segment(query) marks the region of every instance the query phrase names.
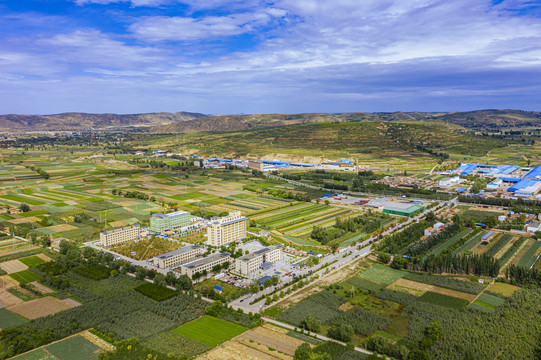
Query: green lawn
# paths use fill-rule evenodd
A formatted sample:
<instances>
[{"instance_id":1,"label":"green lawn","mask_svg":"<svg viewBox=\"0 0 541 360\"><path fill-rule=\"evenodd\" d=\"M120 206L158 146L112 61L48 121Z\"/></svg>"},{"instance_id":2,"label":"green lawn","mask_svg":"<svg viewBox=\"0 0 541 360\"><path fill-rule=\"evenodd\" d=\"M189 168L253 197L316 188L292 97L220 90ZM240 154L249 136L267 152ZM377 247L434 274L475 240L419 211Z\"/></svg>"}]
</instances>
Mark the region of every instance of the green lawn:
<instances>
[{"instance_id":1,"label":"green lawn","mask_svg":"<svg viewBox=\"0 0 541 360\"><path fill-rule=\"evenodd\" d=\"M369 269L361 273L360 276L364 277L364 278L378 282L386 285L390 285L407 274L408 273L400 270L394 269L387 266L380 264L376 264Z\"/></svg>"},{"instance_id":2,"label":"green lawn","mask_svg":"<svg viewBox=\"0 0 541 360\"><path fill-rule=\"evenodd\" d=\"M27 322L27 320L23 317L17 314L11 312L6 309L0 309L0 329L4 329Z\"/></svg>"},{"instance_id":3,"label":"green lawn","mask_svg":"<svg viewBox=\"0 0 541 360\"><path fill-rule=\"evenodd\" d=\"M207 315L186 324L172 330L173 332L186 337L192 340L197 341L210 347L214 347L242 333L249 329L240 325Z\"/></svg>"},{"instance_id":4,"label":"green lawn","mask_svg":"<svg viewBox=\"0 0 541 360\"><path fill-rule=\"evenodd\" d=\"M22 284L26 284L40 279L40 277L34 273L28 270L26 270L19 272L8 275L17 281L22 285Z\"/></svg>"},{"instance_id":5,"label":"green lawn","mask_svg":"<svg viewBox=\"0 0 541 360\"><path fill-rule=\"evenodd\" d=\"M29 267L34 267L45 262L45 261L40 258L37 256L32 256L30 257L19 259L21 262Z\"/></svg>"}]
</instances>

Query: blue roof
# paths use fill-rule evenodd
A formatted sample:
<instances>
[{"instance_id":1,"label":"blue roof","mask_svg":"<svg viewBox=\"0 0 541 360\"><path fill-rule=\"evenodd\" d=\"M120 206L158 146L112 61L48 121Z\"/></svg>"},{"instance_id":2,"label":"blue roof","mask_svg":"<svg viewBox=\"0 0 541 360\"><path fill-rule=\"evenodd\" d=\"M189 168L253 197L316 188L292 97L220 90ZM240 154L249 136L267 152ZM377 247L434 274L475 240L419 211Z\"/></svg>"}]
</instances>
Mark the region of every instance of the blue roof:
<instances>
[{"instance_id":1,"label":"blue roof","mask_svg":"<svg viewBox=\"0 0 541 360\"><path fill-rule=\"evenodd\" d=\"M461 175L468 175L476 169L477 165L473 164L469 164L461 173Z\"/></svg>"},{"instance_id":2,"label":"blue roof","mask_svg":"<svg viewBox=\"0 0 541 360\"><path fill-rule=\"evenodd\" d=\"M262 284L264 284L267 279L270 280L273 278L270 276L265 276L257 280Z\"/></svg>"},{"instance_id":3,"label":"blue roof","mask_svg":"<svg viewBox=\"0 0 541 360\"><path fill-rule=\"evenodd\" d=\"M538 181L536 180L528 179L524 179L509 188L508 189L509 192L515 192L523 190L529 187L535 185Z\"/></svg>"},{"instance_id":4,"label":"blue roof","mask_svg":"<svg viewBox=\"0 0 541 360\"><path fill-rule=\"evenodd\" d=\"M500 177L498 178L505 182L513 182L517 183L521 181L523 179L518 178L508 177Z\"/></svg>"},{"instance_id":5,"label":"blue roof","mask_svg":"<svg viewBox=\"0 0 541 360\"><path fill-rule=\"evenodd\" d=\"M466 188L456 188L456 191L459 193L463 193L468 189Z\"/></svg>"},{"instance_id":6,"label":"blue roof","mask_svg":"<svg viewBox=\"0 0 541 360\"><path fill-rule=\"evenodd\" d=\"M524 178L531 179L538 178L536 177L541 177L541 166L537 166L525 175Z\"/></svg>"},{"instance_id":7,"label":"blue roof","mask_svg":"<svg viewBox=\"0 0 541 360\"><path fill-rule=\"evenodd\" d=\"M515 165L512 165L508 166L499 172L508 175L515 171L519 169L520 167Z\"/></svg>"},{"instance_id":8,"label":"blue roof","mask_svg":"<svg viewBox=\"0 0 541 360\"><path fill-rule=\"evenodd\" d=\"M494 234L494 231L490 231L482 237L481 240L485 240L489 238L490 236Z\"/></svg>"}]
</instances>

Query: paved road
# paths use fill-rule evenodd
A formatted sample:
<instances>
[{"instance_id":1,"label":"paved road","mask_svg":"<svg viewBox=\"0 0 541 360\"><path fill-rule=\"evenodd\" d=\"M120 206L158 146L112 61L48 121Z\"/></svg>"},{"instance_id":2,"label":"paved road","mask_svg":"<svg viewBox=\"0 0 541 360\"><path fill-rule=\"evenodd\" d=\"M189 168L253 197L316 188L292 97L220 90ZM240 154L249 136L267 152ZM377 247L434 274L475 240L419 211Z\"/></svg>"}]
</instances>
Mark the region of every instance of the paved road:
<instances>
[{"instance_id":1,"label":"paved road","mask_svg":"<svg viewBox=\"0 0 541 360\"><path fill-rule=\"evenodd\" d=\"M96 250L110 253L117 258L117 257L123 260L125 260L135 265L141 266L149 269L154 270L165 275L172 270L168 269L162 269L155 266L151 263L147 262L146 260L142 260L138 261L122 255L111 250L100 247L96 245L97 241L91 241L83 244ZM181 274L174 272L178 277Z\"/></svg>"},{"instance_id":2,"label":"paved road","mask_svg":"<svg viewBox=\"0 0 541 360\"><path fill-rule=\"evenodd\" d=\"M305 331L306 334L310 336L314 336L319 339L325 341L332 341L343 345L346 346L347 344L337 340L315 333L309 332L310 331ZM295 330L295 327L286 323L281 322L267 317L263 317L265 321L274 324L291 330ZM355 346L355 350L362 353L370 355L373 353L369 351L362 348L356 347Z\"/></svg>"}]
</instances>

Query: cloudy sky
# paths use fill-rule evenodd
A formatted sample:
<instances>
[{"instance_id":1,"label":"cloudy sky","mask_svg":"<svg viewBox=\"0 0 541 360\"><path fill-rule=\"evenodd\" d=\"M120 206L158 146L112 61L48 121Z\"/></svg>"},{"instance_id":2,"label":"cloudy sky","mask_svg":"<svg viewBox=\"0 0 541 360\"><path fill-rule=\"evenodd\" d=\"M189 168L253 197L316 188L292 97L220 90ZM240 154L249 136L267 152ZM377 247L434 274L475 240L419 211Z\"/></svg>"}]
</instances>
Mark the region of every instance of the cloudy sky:
<instances>
[{"instance_id":1,"label":"cloudy sky","mask_svg":"<svg viewBox=\"0 0 541 360\"><path fill-rule=\"evenodd\" d=\"M0 113L46 114L71 111L131 113L163 111L191 111L213 114L381 111L455 111L490 108L541 109L541 0L235 0L0 0Z\"/></svg>"}]
</instances>

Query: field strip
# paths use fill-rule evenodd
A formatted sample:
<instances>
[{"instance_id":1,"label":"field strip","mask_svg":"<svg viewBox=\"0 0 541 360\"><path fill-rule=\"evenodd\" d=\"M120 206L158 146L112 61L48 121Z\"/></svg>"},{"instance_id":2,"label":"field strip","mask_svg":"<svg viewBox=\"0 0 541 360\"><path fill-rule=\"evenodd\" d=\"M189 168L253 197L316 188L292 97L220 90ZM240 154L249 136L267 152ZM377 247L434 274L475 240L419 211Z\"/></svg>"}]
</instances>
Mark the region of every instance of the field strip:
<instances>
[{"instance_id":1,"label":"field strip","mask_svg":"<svg viewBox=\"0 0 541 360\"><path fill-rule=\"evenodd\" d=\"M428 253L428 255L437 255L444 251L447 247L451 246L469 234L472 230L470 229L464 229L464 230L447 240L442 244L438 245L431 249Z\"/></svg>"},{"instance_id":2,"label":"field strip","mask_svg":"<svg viewBox=\"0 0 541 360\"><path fill-rule=\"evenodd\" d=\"M262 214L258 214L253 218L257 220L264 219L271 219L275 217L281 216L286 214L289 213L305 209L312 208L317 206L316 204L306 203L296 205L292 206L287 206L271 212Z\"/></svg>"},{"instance_id":3,"label":"field strip","mask_svg":"<svg viewBox=\"0 0 541 360\"><path fill-rule=\"evenodd\" d=\"M328 208L324 206L320 207L310 208L295 212L297 214L287 214L291 216L281 216L273 221L269 222L266 222L267 225L272 226L279 226L285 223L292 222L299 219L311 217L315 215L319 216L323 212L327 210Z\"/></svg>"},{"instance_id":4,"label":"field strip","mask_svg":"<svg viewBox=\"0 0 541 360\"><path fill-rule=\"evenodd\" d=\"M338 211L331 214L327 214L326 216L322 217L317 217L292 226L288 226L287 228L282 228L281 231L291 232L292 231L298 231L303 230L322 223L326 223L330 221L333 222L335 221L336 217L348 213L350 210L341 210L343 211Z\"/></svg>"},{"instance_id":5,"label":"field strip","mask_svg":"<svg viewBox=\"0 0 541 360\"><path fill-rule=\"evenodd\" d=\"M524 243L521 247L519 252L513 257L511 264L513 264L518 265L518 264L523 257L534 243L535 240L529 239L524 242Z\"/></svg>"},{"instance_id":6,"label":"field strip","mask_svg":"<svg viewBox=\"0 0 541 360\"><path fill-rule=\"evenodd\" d=\"M326 220L332 217L335 217L339 215L337 214L346 213L350 211L345 211L342 209L331 208L323 212L320 212L317 216L295 224L284 226L286 227L277 227L282 231L287 231L294 230L298 228L307 224L311 224L315 220L319 218L321 219L319 220Z\"/></svg>"},{"instance_id":7,"label":"field strip","mask_svg":"<svg viewBox=\"0 0 541 360\"><path fill-rule=\"evenodd\" d=\"M469 240L461 246L453 251L452 254L454 256L458 254L463 251L467 251L474 247L479 240L488 232L485 231L481 231L481 232L474 236Z\"/></svg>"},{"instance_id":8,"label":"field strip","mask_svg":"<svg viewBox=\"0 0 541 360\"><path fill-rule=\"evenodd\" d=\"M516 237L512 237L512 238L494 257L494 258L499 260L507 251L512 245L512 244L518 240L519 236L514 236Z\"/></svg>"},{"instance_id":9,"label":"field strip","mask_svg":"<svg viewBox=\"0 0 541 360\"><path fill-rule=\"evenodd\" d=\"M526 267L524 268L529 268L535 260L536 259L538 250L541 246L541 241L535 241L528 249L520 259L517 264L517 266Z\"/></svg>"}]
</instances>

